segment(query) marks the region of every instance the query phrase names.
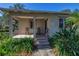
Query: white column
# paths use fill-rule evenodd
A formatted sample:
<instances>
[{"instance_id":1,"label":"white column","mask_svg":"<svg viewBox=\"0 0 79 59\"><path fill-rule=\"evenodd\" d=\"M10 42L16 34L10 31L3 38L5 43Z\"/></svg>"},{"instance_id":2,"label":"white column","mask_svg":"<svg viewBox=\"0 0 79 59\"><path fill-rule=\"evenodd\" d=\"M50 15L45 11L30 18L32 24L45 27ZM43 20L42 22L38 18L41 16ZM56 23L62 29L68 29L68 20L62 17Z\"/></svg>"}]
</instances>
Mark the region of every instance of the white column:
<instances>
[{"instance_id":1,"label":"white column","mask_svg":"<svg viewBox=\"0 0 79 59\"><path fill-rule=\"evenodd\" d=\"M9 15L9 35L12 36L13 36L13 22L11 21L13 21L11 17Z\"/></svg>"},{"instance_id":2,"label":"white column","mask_svg":"<svg viewBox=\"0 0 79 59\"><path fill-rule=\"evenodd\" d=\"M36 38L36 20L34 16L33 21L33 30L34 38Z\"/></svg>"}]
</instances>

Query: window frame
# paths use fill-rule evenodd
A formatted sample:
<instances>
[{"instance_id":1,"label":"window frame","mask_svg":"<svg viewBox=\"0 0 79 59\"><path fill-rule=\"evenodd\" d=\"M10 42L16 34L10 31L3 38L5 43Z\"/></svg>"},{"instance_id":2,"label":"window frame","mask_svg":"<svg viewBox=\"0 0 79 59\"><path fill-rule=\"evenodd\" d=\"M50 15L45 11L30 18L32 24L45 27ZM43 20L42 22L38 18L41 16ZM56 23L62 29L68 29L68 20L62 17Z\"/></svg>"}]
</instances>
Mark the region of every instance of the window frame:
<instances>
[{"instance_id":1,"label":"window frame","mask_svg":"<svg viewBox=\"0 0 79 59\"><path fill-rule=\"evenodd\" d=\"M64 18L59 18L59 28L63 28L64 26Z\"/></svg>"},{"instance_id":2,"label":"window frame","mask_svg":"<svg viewBox=\"0 0 79 59\"><path fill-rule=\"evenodd\" d=\"M30 20L30 27L32 30L33 26L33 20Z\"/></svg>"}]
</instances>

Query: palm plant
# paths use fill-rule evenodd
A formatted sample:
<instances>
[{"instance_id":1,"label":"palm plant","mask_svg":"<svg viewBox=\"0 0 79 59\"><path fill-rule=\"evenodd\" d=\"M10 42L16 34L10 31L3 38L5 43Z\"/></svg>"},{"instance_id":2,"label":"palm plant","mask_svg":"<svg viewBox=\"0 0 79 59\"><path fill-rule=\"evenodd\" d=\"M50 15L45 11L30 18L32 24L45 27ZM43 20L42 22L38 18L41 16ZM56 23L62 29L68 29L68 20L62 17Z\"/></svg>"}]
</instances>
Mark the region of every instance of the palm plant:
<instances>
[{"instance_id":1,"label":"palm plant","mask_svg":"<svg viewBox=\"0 0 79 59\"><path fill-rule=\"evenodd\" d=\"M14 6L9 6L10 9L22 10L26 9L24 8L24 4L16 3L14 4L12 5ZM13 27L13 31L14 31L18 29L18 21L14 19Z\"/></svg>"},{"instance_id":2,"label":"palm plant","mask_svg":"<svg viewBox=\"0 0 79 59\"><path fill-rule=\"evenodd\" d=\"M0 55L9 55L7 56L11 55L9 56L16 55L22 55L22 53L25 53L23 55L28 55L30 53L31 55L33 48L33 42L32 38L28 38L18 39L13 39L9 37L10 38L4 38L6 39L2 41L0 45Z\"/></svg>"},{"instance_id":3,"label":"palm plant","mask_svg":"<svg viewBox=\"0 0 79 59\"><path fill-rule=\"evenodd\" d=\"M8 24L8 13L5 11L1 13L2 15L0 18L2 28L4 29Z\"/></svg>"},{"instance_id":4,"label":"palm plant","mask_svg":"<svg viewBox=\"0 0 79 59\"><path fill-rule=\"evenodd\" d=\"M25 9L23 4L18 3L14 3L16 4L12 4L14 5L9 7L12 9Z\"/></svg>"},{"instance_id":5,"label":"palm plant","mask_svg":"<svg viewBox=\"0 0 79 59\"><path fill-rule=\"evenodd\" d=\"M71 27L73 27L79 25L79 11L75 11L70 15L71 16L67 18L65 22L66 25L71 25Z\"/></svg>"},{"instance_id":6,"label":"palm plant","mask_svg":"<svg viewBox=\"0 0 79 59\"><path fill-rule=\"evenodd\" d=\"M79 12L75 13L77 12L73 12L70 16L71 17L68 17L65 21L65 26L69 26L67 27L66 27L59 32L58 32L50 38L49 39L50 44L52 48L56 48L57 52L57 55L65 55L70 56L75 55L79 55L79 50L78 52L79 48L79 45L78 47L79 43L79 35L77 31L77 30L79 26L79 19L78 21L79 17ZM56 53L56 52L55 51L55 53Z\"/></svg>"},{"instance_id":7,"label":"palm plant","mask_svg":"<svg viewBox=\"0 0 79 59\"><path fill-rule=\"evenodd\" d=\"M79 46L78 47L79 43L79 36L76 32L76 29L78 28L74 27L73 29L64 29L60 32L58 32L53 36L51 36L53 37L49 39L49 41L52 47L58 49L59 54L57 55L69 55L67 56L72 55L79 55L79 50L78 52Z\"/></svg>"}]
</instances>

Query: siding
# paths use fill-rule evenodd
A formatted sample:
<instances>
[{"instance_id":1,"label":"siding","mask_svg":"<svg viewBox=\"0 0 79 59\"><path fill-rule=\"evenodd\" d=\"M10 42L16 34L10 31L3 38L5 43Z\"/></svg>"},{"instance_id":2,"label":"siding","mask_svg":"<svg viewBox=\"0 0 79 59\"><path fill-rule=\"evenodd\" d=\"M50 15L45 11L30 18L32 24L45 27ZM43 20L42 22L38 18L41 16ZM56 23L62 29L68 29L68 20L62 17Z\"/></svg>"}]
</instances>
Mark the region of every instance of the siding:
<instances>
[{"instance_id":1,"label":"siding","mask_svg":"<svg viewBox=\"0 0 79 59\"><path fill-rule=\"evenodd\" d=\"M51 36L55 33L59 31L59 21L57 17L53 17L49 19L48 22L49 34L49 36Z\"/></svg>"}]
</instances>

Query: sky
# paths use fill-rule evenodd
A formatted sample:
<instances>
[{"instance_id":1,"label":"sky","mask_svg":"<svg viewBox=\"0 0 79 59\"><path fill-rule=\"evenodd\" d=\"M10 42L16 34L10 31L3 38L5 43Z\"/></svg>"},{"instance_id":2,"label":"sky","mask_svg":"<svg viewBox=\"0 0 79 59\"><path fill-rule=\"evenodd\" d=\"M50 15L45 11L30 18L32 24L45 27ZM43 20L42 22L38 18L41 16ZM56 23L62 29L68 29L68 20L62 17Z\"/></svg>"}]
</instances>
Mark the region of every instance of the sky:
<instances>
[{"instance_id":1,"label":"sky","mask_svg":"<svg viewBox=\"0 0 79 59\"><path fill-rule=\"evenodd\" d=\"M51 11L60 11L65 9L69 9L74 10L75 9L79 9L79 3L24 3L26 9L36 10L40 10ZM8 7L14 5L10 3L0 3L0 7L6 8L10 8Z\"/></svg>"}]
</instances>

